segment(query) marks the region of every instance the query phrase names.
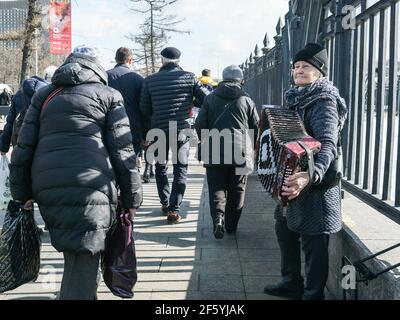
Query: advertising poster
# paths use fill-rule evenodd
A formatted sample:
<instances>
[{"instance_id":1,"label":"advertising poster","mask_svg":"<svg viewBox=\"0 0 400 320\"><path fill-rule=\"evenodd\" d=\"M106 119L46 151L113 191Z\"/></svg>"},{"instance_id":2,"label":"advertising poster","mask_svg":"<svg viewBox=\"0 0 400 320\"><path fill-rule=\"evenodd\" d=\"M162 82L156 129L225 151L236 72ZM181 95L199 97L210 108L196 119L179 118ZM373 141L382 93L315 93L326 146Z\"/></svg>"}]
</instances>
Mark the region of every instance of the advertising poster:
<instances>
[{"instance_id":1,"label":"advertising poster","mask_svg":"<svg viewBox=\"0 0 400 320\"><path fill-rule=\"evenodd\" d=\"M71 52L71 38L71 0L50 0L49 19L50 17L50 53L55 54L67 54Z\"/></svg>"}]
</instances>

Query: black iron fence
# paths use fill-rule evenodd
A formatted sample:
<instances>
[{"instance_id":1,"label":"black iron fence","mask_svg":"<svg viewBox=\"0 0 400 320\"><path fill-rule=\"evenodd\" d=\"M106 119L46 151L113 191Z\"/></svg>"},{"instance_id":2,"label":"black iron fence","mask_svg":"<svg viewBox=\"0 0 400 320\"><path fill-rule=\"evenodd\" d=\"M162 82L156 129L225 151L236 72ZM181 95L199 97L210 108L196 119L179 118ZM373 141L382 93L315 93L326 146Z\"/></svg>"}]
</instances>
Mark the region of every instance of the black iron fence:
<instances>
[{"instance_id":1,"label":"black iron fence","mask_svg":"<svg viewBox=\"0 0 400 320\"><path fill-rule=\"evenodd\" d=\"M260 51L258 46L241 67L244 71L247 91L259 106L266 104L283 105L283 93L292 85L291 70L291 57L308 42L318 42L325 45L328 51L330 64L329 77L338 88L349 106L349 118L343 133L344 157L344 174L343 185L349 191L362 198L393 219L400 222L400 123L399 119L400 107L400 33L400 0L290 0L289 10L285 17L285 24L280 18L277 27L277 33L274 38L275 46L270 49L268 34L263 41L264 46Z\"/></svg>"}]
</instances>

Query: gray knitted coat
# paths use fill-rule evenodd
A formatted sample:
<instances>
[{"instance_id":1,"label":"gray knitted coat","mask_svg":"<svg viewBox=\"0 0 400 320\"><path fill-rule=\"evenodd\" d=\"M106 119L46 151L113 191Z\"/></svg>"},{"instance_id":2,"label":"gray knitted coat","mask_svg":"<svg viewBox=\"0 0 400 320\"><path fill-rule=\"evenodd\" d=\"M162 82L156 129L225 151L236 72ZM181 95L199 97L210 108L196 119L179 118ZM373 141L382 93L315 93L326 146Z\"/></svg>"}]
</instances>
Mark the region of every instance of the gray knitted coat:
<instances>
[{"instance_id":1,"label":"gray knitted coat","mask_svg":"<svg viewBox=\"0 0 400 320\"><path fill-rule=\"evenodd\" d=\"M323 180L328 169L337 156L337 144L339 140L339 131L343 126L347 116L347 108L344 101L339 95L338 90L326 78L322 78L311 85L301 90L297 88L293 88L286 92L286 103L289 108L296 109L303 119L307 132L312 136L321 142L322 147L320 152L315 156L315 169L318 177L309 190L304 191L298 198L290 202L287 211L287 221L289 229L299 233L309 235L332 234L339 232L342 227L341 202L341 186L339 185L329 189L323 190L318 190L318 186Z\"/></svg>"}]
</instances>

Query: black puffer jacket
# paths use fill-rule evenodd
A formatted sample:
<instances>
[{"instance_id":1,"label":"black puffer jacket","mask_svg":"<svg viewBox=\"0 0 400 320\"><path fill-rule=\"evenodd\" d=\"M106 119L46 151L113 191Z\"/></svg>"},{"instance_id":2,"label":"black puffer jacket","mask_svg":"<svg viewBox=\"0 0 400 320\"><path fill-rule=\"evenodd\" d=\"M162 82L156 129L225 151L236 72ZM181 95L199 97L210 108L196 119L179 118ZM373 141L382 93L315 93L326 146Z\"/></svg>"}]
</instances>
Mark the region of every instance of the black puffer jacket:
<instances>
[{"instance_id":1,"label":"black puffer jacket","mask_svg":"<svg viewBox=\"0 0 400 320\"><path fill-rule=\"evenodd\" d=\"M141 205L142 195L140 178L137 169L128 119L120 93L107 86L107 75L103 68L95 60L79 54L72 54L56 72L53 78L53 84L35 94L21 130L17 146L12 155L10 171L11 191L14 199L24 201L32 198L36 200L50 233L53 246L59 251L88 251L95 254L104 249L104 240L114 218L117 205L117 186L121 191L122 204L126 208L137 208ZM51 100L46 108L42 110L42 105L51 92L59 86L64 87L63 91Z\"/></svg>"},{"instance_id":2,"label":"black puffer jacket","mask_svg":"<svg viewBox=\"0 0 400 320\"><path fill-rule=\"evenodd\" d=\"M198 136L202 142L202 150L203 155L208 155L208 159L202 159L205 167L212 167L222 165L239 167L245 164L235 162L234 150L240 150L244 151L243 147L245 130L252 129L253 137L257 139L259 117L254 103L250 97L244 92L240 84L231 82L222 82L216 90L211 94L207 96L196 120L195 126ZM231 133L232 142L231 155L224 154L228 148L224 145L228 142L223 138L220 139L220 159L219 163L215 163L215 155L213 149L218 141L213 141L213 139L208 137L202 137L201 131L205 129L211 130L216 128L220 133L228 129ZM204 143L204 139L208 139L209 150L208 154L203 147L208 145ZM244 160L244 158L238 160Z\"/></svg>"},{"instance_id":3,"label":"black puffer jacket","mask_svg":"<svg viewBox=\"0 0 400 320\"><path fill-rule=\"evenodd\" d=\"M169 122L177 122L177 127L178 131L184 129L190 128L190 112L194 103L193 101L195 97L201 106L205 97L210 92L204 88L193 73L184 71L178 66L174 64L166 64L161 68L159 72L150 76L145 79L142 90L140 107L143 117L144 132L146 133L150 129L156 128L168 132L169 128Z\"/></svg>"}]
</instances>

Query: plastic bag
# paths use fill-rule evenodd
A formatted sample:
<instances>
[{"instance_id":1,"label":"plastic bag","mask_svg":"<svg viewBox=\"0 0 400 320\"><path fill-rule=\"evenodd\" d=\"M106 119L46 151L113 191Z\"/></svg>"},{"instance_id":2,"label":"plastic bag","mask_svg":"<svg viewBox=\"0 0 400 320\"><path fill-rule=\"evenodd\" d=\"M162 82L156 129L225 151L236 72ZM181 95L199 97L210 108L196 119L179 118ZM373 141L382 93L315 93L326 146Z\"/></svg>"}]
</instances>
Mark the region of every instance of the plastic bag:
<instances>
[{"instance_id":1,"label":"plastic bag","mask_svg":"<svg viewBox=\"0 0 400 320\"><path fill-rule=\"evenodd\" d=\"M102 256L102 266L103 278L106 285L115 296L131 299L134 295L133 288L137 281L137 267L136 254L133 233L133 223L129 218L129 214L127 213L119 216L114 224L108 232L105 245L105 250Z\"/></svg>"},{"instance_id":2,"label":"plastic bag","mask_svg":"<svg viewBox=\"0 0 400 320\"><path fill-rule=\"evenodd\" d=\"M9 161L6 155L2 155L0 161L0 210L7 210L8 205L9 203L12 199L10 188L9 173Z\"/></svg>"},{"instance_id":3,"label":"plastic bag","mask_svg":"<svg viewBox=\"0 0 400 320\"><path fill-rule=\"evenodd\" d=\"M5 218L2 231L0 235L0 293L12 290L26 283L36 280L39 274L40 266L40 253L41 241L39 232L34 218L33 211L28 211L24 210L21 204L12 200L9 204Z\"/></svg>"}]
</instances>

